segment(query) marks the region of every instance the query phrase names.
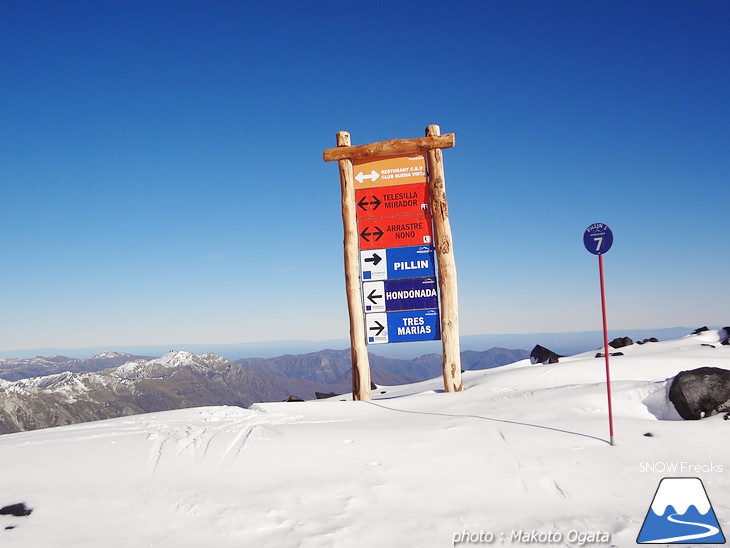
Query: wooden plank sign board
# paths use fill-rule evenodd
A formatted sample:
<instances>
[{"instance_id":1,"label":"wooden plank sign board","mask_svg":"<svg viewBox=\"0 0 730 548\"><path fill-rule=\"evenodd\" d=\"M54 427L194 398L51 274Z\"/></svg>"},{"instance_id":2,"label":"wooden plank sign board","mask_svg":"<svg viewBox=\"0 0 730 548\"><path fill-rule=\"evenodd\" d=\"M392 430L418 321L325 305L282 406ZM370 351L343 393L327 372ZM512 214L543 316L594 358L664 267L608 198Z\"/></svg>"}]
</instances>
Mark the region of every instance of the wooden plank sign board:
<instances>
[{"instance_id":1,"label":"wooden plank sign board","mask_svg":"<svg viewBox=\"0 0 730 548\"><path fill-rule=\"evenodd\" d=\"M419 183L427 183L426 160L424 154L403 154L391 156L358 159L353 161L353 169L356 191L360 189Z\"/></svg>"},{"instance_id":2,"label":"wooden plank sign board","mask_svg":"<svg viewBox=\"0 0 730 548\"><path fill-rule=\"evenodd\" d=\"M425 245L421 246L405 247L383 249L373 249L360 252L361 279L365 281L372 280L389 280L413 278L432 277L436 276L434 250L432 246Z\"/></svg>"},{"instance_id":3,"label":"wooden plank sign board","mask_svg":"<svg viewBox=\"0 0 730 548\"><path fill-rule=\"evenodd\" d=\"M416 278L362 282L365 309L366 313L375 312L388 312L402 310L412 310L432 308L439 308L436 278Z\"/></svg>"},{"instance_id":4,"label":"wooden plank sign board","mask_svg":"<svg viewBox=\"0 0 730 548\"><path fill-rule=\"evenodd\" d=\"M357 219L376 218L413 214L431 210L427 182L394 186L364 188L356 191Z\"/></svg>"},{"instance_id":5,"label":"wooden plank sign board","mask_svg":"<svg viewBox=\"0 0 730 548\"><path fill-rule=\"evenodd\" d=\"M381 248L387 248L423 245L431 245L433 240L432 235L432 220L428 211L423 211L416 214L403 216L371 219L359 219L358 224L358 230L360 250L365 250Z\"/></svg>"}]
</instances>

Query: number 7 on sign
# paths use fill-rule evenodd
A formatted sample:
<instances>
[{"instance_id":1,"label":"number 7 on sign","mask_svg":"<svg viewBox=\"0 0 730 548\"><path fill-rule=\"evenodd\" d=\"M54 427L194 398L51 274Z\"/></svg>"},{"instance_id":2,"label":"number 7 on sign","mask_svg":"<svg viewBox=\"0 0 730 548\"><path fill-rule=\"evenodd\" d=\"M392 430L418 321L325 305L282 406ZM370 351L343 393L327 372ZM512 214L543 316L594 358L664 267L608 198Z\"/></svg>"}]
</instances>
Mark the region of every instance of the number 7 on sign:
<instances>
[{"instance_id":1,"label":"number 7 on sign","mask_svg":"<svg viewBox=\"0 0 730 548\"><path fill-rule=\"evenodd\" d=\"M595 250L596 252L600 252L601 245L603 240L603 239L602 235L601 237L596 237L592 239L596 242L597 242L597 244Z\"/></svg>"}]
</instances>

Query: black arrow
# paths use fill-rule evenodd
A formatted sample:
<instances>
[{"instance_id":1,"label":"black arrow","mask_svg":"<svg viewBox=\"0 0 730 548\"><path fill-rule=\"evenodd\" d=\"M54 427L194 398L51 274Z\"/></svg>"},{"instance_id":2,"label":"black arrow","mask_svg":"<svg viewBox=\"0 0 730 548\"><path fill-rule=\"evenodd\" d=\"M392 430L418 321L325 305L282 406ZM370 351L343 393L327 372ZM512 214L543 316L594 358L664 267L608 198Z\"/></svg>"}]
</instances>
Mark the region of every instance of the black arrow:
<instances>
[{"instance_id":1,"label":"black arrow","mask_svg":"<svg viewBox=\"0 0 730 548\"><path fill-rule=\"evenodd\" d=\"M365 241L370 242L370 236L376 236L375 241L378 241L384 234L381 228L375 225L375 232L368 232L369 227L365 227L363 231L359 234Z\"/></svg>"},{"instance_id":2,"label":"black arrow","mask_svg":"<svg viewBox=\"0 0 730 548\"><path fill-rule=\"evenodd\" d=\"M375 295L376 290L374 288L367 297L373 304L377 304L376 299L380 299L384 296L380 295Z\"/></svg>"},{"instance_id":3,"label":"black arrow","mask_svg":"<svg viewBox=\"0 0 730 548\"><path fill-rule=\"evenodd\" d=\"M368 329L372 331L377 330L377 334L376 332L374 336L379 336L385 328L381 323L376 320L374 323L377 324L377 327L371 327Z\"/></svg>"},{"instance_id":4,"label":"black arrow","mask_svg":"<svg viewBox=\"0 0 730 548\"><path fill-rule=\"evenodd\" d=\"M357 204L362 210L367 211L366 205L370 205L370 202L366 201L366 199L364 196Z\"/></svg>"},{"instance_id":5,"label":"black arrow","mask_svg":"<svg viewBox=\"0 0 730 548\"><path fill-rule=\"evenodd\" d=\"M364 261L367 262L372 262L373 266L377 266L382 259L377 253L374 253L372 257L365 258Z\"/></svg>"},{"instance_id":6,"label":"black arrow","mask_svg":"<svg viewBox=\"0 0 730 548\"><path fill-rule=\"evenodd\" d=\"M361 199L357 204L362 210L367 211L367 207L366 206L370 205L375 206L371 209L373 210L377 209L380 204L382 203L377 196L371 196L372 201L367 201L366 197L361 198Z\"/></svg>"}]
</instances>

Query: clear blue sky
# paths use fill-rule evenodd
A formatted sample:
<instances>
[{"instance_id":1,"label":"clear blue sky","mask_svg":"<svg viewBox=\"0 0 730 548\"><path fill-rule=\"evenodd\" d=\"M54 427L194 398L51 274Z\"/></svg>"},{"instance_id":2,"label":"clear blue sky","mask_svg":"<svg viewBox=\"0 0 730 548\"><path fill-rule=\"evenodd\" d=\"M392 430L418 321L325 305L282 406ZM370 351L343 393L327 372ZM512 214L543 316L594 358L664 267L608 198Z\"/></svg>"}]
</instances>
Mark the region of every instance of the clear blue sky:
<instances>
[{"instance_id":1,"label":"clear blue sky","mask_svg":"<svg viewBox=\"0 0 730 548\"><path fill-rule=\"evenodd\" d=\"M3 0L0 4L0 349L347 338L338 166L322 162L322 150L335 145L336 131L349 130L354 144L421 136L429 123L456 134L456 147L443 153L459 280L461 334L594 330L601 328L597 260L583 248L582 233L593 221L609 224L616 238L605 259L610 326L617 329L730 324L728 187L730 172L730 3L723 1L563 1L273 2L101 1L52 2Z\"/></svg>"}]
</instances>

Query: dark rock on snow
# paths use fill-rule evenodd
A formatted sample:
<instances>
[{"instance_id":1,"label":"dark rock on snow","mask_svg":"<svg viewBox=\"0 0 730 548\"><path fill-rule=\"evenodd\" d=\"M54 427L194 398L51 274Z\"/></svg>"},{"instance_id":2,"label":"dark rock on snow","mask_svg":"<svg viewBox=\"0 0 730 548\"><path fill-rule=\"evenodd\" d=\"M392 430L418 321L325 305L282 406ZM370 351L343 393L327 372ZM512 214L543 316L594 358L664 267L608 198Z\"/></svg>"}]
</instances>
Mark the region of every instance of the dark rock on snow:
<instances>
[{"instance_id":1,"label":"dark rock on snow","mask_svg":"<svg viewBox=\"0 0 730 548\"><path fill-rule=\"evenodd\" d=\"M530 354L530 360L533 365L538 363L547 364L558 363L560 357L564 357L548 349L537 344L533 349Z\"/></svg>"},{"instance_id":2,"label":"dark rock on snow","mask_svg":"<svg viewBox=\"0 0 730 548\"><path fill-rule=\"evenodd\" d=\"M723 345L730 345L730 326L727 326L719 330L720 339L720 343Z\"/></svg>"},{"instance_id":3,"label":"dark rock on snow","mask_svg":"<svg viewBox=\"0 0 730 548\"><path fill-rule=\"evenodd\" d=\"M608 354L610 355L608 356L621 356L625 355L621 352L613 352ZM595 355L595 358L600 358L605 356L605 353L601 352L600 352Z\"/></svg>"},{"instance_id":4,"label":"dark rock on snow","mask_svg":"<svg viewBox=\"0 0 730 548\"><path fill-rule=\"evenodd\" d=\"M658 342L658 339L655 337L650 337L652 338L648 338L641 340L643 341L636 341L636 344L642 345L650 342Z\"/></svg>"},{"instance_id":5,"label":"dark rock on snow","mask_svg":"<svg viewBox=\"0 0 730 548\"><path fill-rule=\"evenodd\" d=\"M695 335L709 330L707 326L703 326L703 327L698 328L691 332L691 335Z\"/></svg>"},{"instance_id":6,"label":"dark rock on snow","mask_svg":"<svg viewBox=\"0 0 730 548\"><path fill-rule=\"evenodd\" d=\"M10 515L14 516L19 517L29 516L33 510L29 508L23 503L17 503L0 508L0 515Z\"/></svg>"},{"instance_id":7,"label":"dark rock on snow","mask_svg":"<svg viewBox=\"0 0 730 548\"><path fill-rule=\"evenodd\" d=\"M620 337L613 339L609 344L612 348L616 349L631 345L633 344L633 340L629 337Z\"/></svg>"},{"instance_id":8,"label":"dark rock on snow","mask_svg":"<svg viewBox=\"0 0 730 548\"><path fill-rule=\"evenodd\" d=\"M670 400L682 418L686 420L696 420L709 416L730 411L730 370L713 367L702 367L697 369L680 372L672 381L668 395Z\"/></svg>"}]
</instances>

